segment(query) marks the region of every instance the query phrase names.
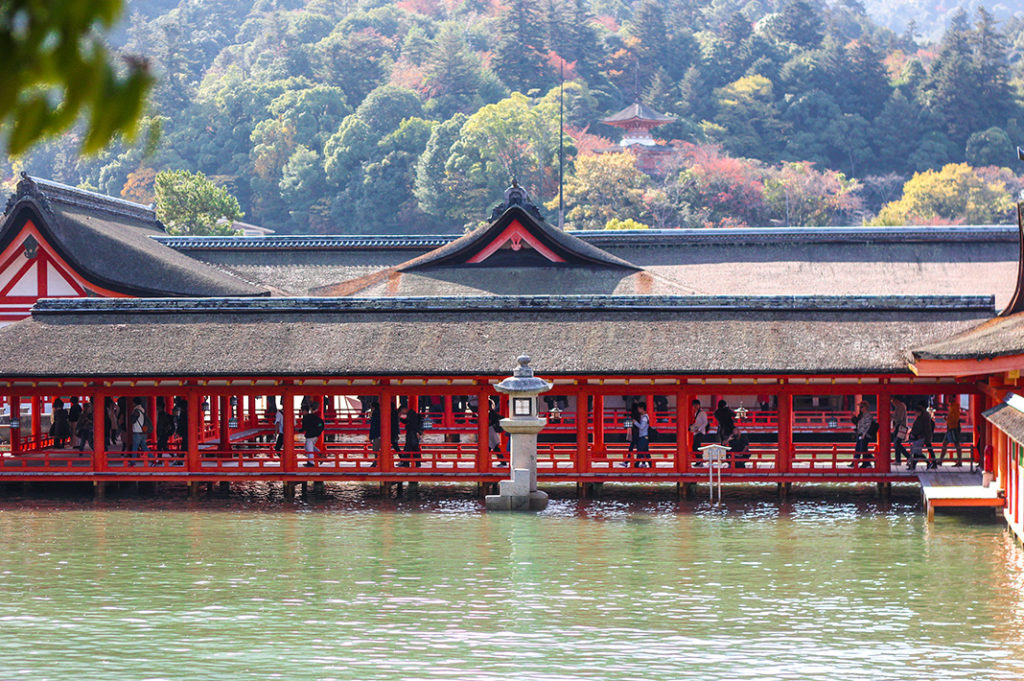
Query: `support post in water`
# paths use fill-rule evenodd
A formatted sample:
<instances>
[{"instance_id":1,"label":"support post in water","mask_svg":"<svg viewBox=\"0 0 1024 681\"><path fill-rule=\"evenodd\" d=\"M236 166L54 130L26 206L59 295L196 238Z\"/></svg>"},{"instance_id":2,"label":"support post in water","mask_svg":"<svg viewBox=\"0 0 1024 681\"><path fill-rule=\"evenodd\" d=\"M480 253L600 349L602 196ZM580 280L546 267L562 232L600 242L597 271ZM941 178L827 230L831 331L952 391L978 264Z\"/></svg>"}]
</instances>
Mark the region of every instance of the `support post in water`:
<instances>
[{"instance_id":1,"label":"support post in water","mask_svg":"<svg viewBox=\"0 0 1024 681\"><path fill-rule=\"evenodd\" d=\"M522 355L517 359L519 366L514 369L513 375L495 386L496 391L509 395L510 415L500 421L501 428L510 435L511 478L499 482L499 494L486 496L485 501L487 510L502 511L533 511L546 509L548 498L547 494L537 489L537 436L548 421L537 414L537 395L552 389L552 384L534 376L533 371L529 366L530 356ZM483 405L479 411L483 414Z\"/></svg>"}]
</instances>

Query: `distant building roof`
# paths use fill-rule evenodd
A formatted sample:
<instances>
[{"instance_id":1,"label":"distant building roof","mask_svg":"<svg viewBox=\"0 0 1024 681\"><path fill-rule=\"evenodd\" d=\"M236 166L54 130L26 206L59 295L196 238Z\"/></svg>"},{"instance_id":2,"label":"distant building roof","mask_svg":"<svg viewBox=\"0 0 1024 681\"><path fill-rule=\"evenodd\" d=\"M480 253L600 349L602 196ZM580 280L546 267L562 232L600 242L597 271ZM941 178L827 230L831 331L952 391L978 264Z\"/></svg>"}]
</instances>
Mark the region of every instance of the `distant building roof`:
<instances>
[{"instance_id":1,"label":"distant building roof","mask_svg":"<svg viewBox=\"0 0 1024 681\"><path fill-rule=\"evenodd\" d=\"M628 121L642 121L660 124L676 121L674 117L659 112L645 105L639 101L635 101L622 110L608 117L601 120L601 122L611 125L620 125Z\"/></svg>"},{"instance_id":2,"label":"distant building roof","mask_svg":"<svg viewBox=\"0 0 1024 681\"><path fill-rule=\"evenodd\" d=\"M18 234L26 221L30 220L58 253L84 278L101 287L129 295L148 296L240 296L266 295L268 291L169 248L149 237L165 234L163 228L150 207L23 175L15 194L9 198L0 230L0 249L6 247Z\"/></svg>"}]
</instances>

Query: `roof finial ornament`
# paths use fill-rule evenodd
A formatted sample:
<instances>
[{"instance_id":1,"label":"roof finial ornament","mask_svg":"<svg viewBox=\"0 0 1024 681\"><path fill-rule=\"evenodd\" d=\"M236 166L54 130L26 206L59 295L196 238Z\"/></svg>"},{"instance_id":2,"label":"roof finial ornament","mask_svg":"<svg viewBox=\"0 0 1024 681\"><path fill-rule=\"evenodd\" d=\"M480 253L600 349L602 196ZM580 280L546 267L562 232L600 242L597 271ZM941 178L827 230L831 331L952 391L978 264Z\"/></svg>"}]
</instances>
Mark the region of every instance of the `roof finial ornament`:
<instances>
[{"instance_id":1,"label":"roof finial ornament","mask_svg":"<svg viewBox=\"0 0 1024 681\"><path fill-rule=\"evenodd\" d=\"M525 188L519 185L514 175L511 180L511 185L504 191L504 201L493 209L491 217L491 221L496 220L500 215L513 206L517 206L525 210L539 220L544 220L538 208L530 202L528 193Z\"/></svg>"},{"instance_id":2,"label":"roof finial ornament","mask_svg":"<svg viewBox=\"0 0 1024 681\"><path fill-rule=\"evenodd\" d=\"M1018 267L1017 281L1012 299L998 316L1004 317L1024 311L1024 192L1022 192L1016 203L1016 214L1018 230L1019 244ZM1024 161L1024 150L1019 145L1016 149L1018 160Z\"/></svg>"}]
</instances>

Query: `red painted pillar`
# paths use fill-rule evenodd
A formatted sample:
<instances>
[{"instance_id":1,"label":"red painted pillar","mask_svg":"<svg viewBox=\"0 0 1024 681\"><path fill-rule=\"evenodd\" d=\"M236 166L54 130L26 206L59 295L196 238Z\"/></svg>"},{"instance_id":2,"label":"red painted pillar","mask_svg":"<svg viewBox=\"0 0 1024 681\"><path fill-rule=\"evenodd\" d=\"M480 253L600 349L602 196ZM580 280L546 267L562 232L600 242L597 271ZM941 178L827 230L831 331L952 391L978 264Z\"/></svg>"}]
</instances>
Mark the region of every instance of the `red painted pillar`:
<instances>
[{"instance_id":1,"label":"red painted pillar","mask_svg":"<svg viewBox=\"0 0 1024 681\"><path fill-rule=\"evenodd\" d=\"M573 469L575 473L581 473L589 470L588 442L589 438L588 423L589 419L588 396L584 386L580 386L576 393L576 444L575 459Z\"/></svg>"},{"instance_id":2,"label":"red painted pillar","mask_svg":"<svg viewBox=\"0 0 1024 681\"><path fill-rule=\"evenodd\" d=\"M229 420L231 413L231 408L228 395L221 395L217 400L219 403L219 436L220 444L218 448L221 451L229 451L231 448L231 442Z\"/></svg>"},{"instance_id":3,"label":"red painted pillar","mask_svg":"<svg viewBox=\"0 0 1024 681\"><path fill-rule=\"evenodd\" d=\"M594 396L594 443L593 450L596 452L605 452L604 394L596 393Z\"/></svg>"},{"instance_id":4,"label":"red painted pillar","mask_svg":"<svg viewBox=\"0 0 1024 681\"><path fill-rule=\"evenodd\" d=\"M478 473L492 473L492 458L489 448L489 395L482 386L478 392L477 400L478 404L477 415L477 447L475 468ZM445 418L449 417L450 400L446 398L445 403L446 407Z\"/></svg>"},{"instance_id":5,"label":"red painted pillar","mask_svg":"<svg viewBox=\"0 0 1024 681\"><path fill-rule=\"evenodd\" d=\"M381 393L379 400L380 406L381 430L381 444L379 465L382 473L390 473L394 471L394 453L392 447L392 414L394 410L394 394L385 386Z\"/></svg>"},{"instance_id":6,"label":"red painted pillar","mask_svg":"<svg viewBox=\"0 0 1024 681\"><path fill-rule=\"evenodd\" d=\"M442 395L443 413L442 423L445 428L453 428L455 425L454 413L453 408L454 395Z\"/></svg>"},{"instance_id":7,"label":"red painted pillar","mask_svg":"<svg viewBox=\"0 0 1024 681\"><path fill-rule=\"evenodd\" d=\"M676 455L675 472L684 474L690 466L689 457L692 441L689 429L692 395L683 391L676 391Z\"/></svg>"},{"instance_id":8,"label":"red painted pillar","mask_svg":"<svg viewBox=\"0 0 1024 681\"><path fill-rule=\"evenodd\" d=\"M985 426L986 422L982 416L983 406L982 395L975 393L970 395L970 403L969 405L972 429L973 450L971 456L979 463L983 464L983 459L982 455L983 449Z\"/></svg>"},{"instance_id":9,"label":"red painted pillar","mask_svg":"<svg viewBox=\"0 0 1024 681\"><path fill-rule=\"evenodd\" d=\"M297 471L297 460L295 448L295 417L294 410L295 392L287 389L282 396L280 408L283 420L283 442L281 466L284 472L291 473Z\"/></svg>"},{"instance_id":10,"label":"red painted pillar","mask_svg":"<svg viewBox=\"0 0 1024 681\"><path fill-rule=\"evenodd\" d=\"M877 394L878 407L877 420L879 425L878 436L878 443L876 455L876 470L880 473L890 473L891 467L891 395L887 392Z\"/></svg>"},{"instance_id":11,"label":"red painted pillar","mask_svg":"<svg viewBox=\"0 0 1024 681\"><path fill-rule=\"evenodd\" d=\"M510 398L508 394L497 394L498 400L498 411L503 417L510 415ZM509 437L504 431L501 435L501 446L503 451L509 454L509 461L511 466L510 447L510 442Z\"/></svg>"},{"instance_id":12,"label":"red painted pillar","mask_svg":"<svg viewBox=\"0 0 1024 681\"><path fill-rule=\"evenodd\" d=\"M10 417L12 420L17 419L19 427L10 429L10 448L11 454L16 454L20 452L21 448L21 432L20 419L21 417L20 396L14 395L9 396L10 410Z\"/></svg>"},{"instance_id":13,"label":"red painted pillar","mask_svg":"<svg viewBox=\"0 0 1024 681\"><path fill-rule=\"evenodd\" d=\"M105 393L98 392L90 397L93 411L93 431L92 435L93 441L92 467L95 472L103 472L107 470L106 444L107 433L105 419Z\"/></svg>"},{"instance_id":14,"label":"red painted pillar","mask_svg":"<svg viewBox=\"0 0 1024 681\"><path fill-rule=\"evenodd\" d=\"M793 397L791 393L786 391L778 393L778 450L776 466L779 473L791 473L794 455L793 434Z\"/></svg>"},{"instance_id":15,"label":"red painted pillar","mask_svg":"<svg viewBox=\"0 0 1024 681\"><path fill-rule=\"evenodd\" d=\"M150 432L147 435L147 440L151 450L155 449L155 444L157 437L156 431L157 417L157 399L154 395L148 398L146 407L149 418L152 425Z\"/></svg>"},{"instance_id":16,"label":"red painted pillar","mask_svg":"<svg viewBox=\"0 0 1024 681\"><path fill-rule=\"evenodd\" d=\"M201 420L203 413L201 407L203 400L203 395L198 391L194 390L187 393L188 425L189 429L186 458L186 467L189 472L198 472L201 468L199 445L205 426Z\"/></svg>"},{"instance_id":17,"label":"red painted pillar","mask_svg":"<svg viewBox=\"0 0 1024 681\"><path fill-rule=\"evenodd\" d=\"M40 442L42 437L41 418L43 407L42 398L37 395L32 397L31 406L31 434L37 448L40 448Z\"/></svg>"}]
</instances>

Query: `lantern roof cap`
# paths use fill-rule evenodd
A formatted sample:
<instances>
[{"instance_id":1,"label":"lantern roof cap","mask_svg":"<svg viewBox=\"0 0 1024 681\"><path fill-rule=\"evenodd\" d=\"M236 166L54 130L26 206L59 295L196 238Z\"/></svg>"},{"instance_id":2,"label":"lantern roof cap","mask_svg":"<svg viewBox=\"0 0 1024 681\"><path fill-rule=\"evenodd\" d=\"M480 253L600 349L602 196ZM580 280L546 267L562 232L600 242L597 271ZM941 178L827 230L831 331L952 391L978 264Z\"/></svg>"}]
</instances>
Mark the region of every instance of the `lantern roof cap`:
<instances>
[{"instance_id":1,"label":"lantern roof cap","mask_svg":"<svg viewBox=\"0 0 1024 681\"><path fill-rule=\"evenodd\" d=\"M551 390L553 384L535 376L532 369L529 365L531 358L527 355L521 355L516 359L519 365L513 371L513 376L506 378L495 386L496 390L504 394L521 393L537 394Z\"/></svg>"}]
</instances>

